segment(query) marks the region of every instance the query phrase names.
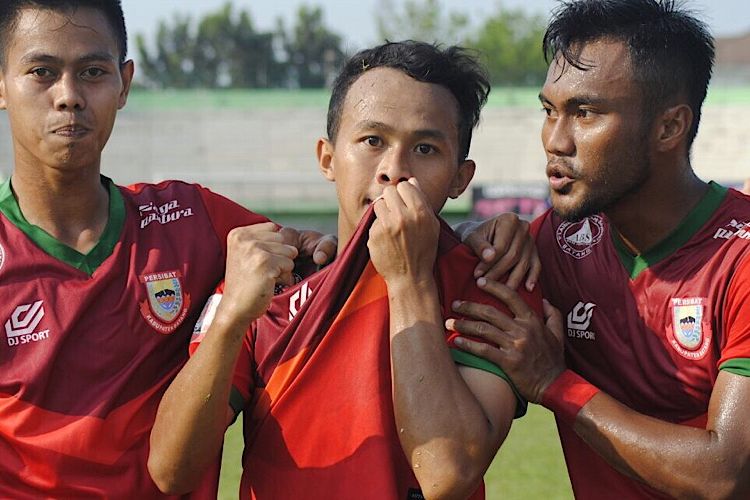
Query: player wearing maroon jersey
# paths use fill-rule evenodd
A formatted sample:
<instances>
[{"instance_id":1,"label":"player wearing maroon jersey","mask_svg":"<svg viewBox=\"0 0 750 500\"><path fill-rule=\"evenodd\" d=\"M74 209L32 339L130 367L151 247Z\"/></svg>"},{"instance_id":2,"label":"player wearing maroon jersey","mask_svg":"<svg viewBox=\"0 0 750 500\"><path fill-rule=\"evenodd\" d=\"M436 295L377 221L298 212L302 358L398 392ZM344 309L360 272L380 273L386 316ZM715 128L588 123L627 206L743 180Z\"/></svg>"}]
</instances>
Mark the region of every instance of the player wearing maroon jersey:
<instances>
[{"instance_id":1,"label":"player wearing maroon jersey","mask_svg":"<svg viewBox=\"0 0 750 500\"><path fill-rule=\"evenodd\" d=\"M464 340L457 343L503 367L526 397L555 411L574 491L578 498L750 498L750 267L747 224L750 220L750 198L699 179L692 170L689 156L713 64L713 41L704 24L668 0L580 0L566 3L553 16L543 44L551 62L540 98L547 115L542 130L553 210L533 223L543 263L543 289L550 301L564 313L547 306L546 322L529 310L510 289L490 281L484 287L508 304L516 319L479 305L464 303L456 310L482 321L458 321L451 325L464 333L482 336L499 347Z\"/></svg>"},{"instance_id":2,"label":"player wearing maroon jersey","mask_svg":"<svg viewBox=\"0 0 750 500\"><path fill-rule=\"evenodd\" d=\"M217 453L228 420L245 405L246 441L241 497L246 498L482 498L481 478L509 429L517 401L508 379L472 356L451 355L443 323L454 297L467 295L499 303L476 288L471 270L476 263L435 215L447 198L461 195L474 174L474 162L467 159L472 131L489 87L477 63L458 48L439 49L424 43L406 42L380 46L354 55L336 80L329 108L328 137L317 144L321 172L337 186L340 261L272 300L275 282L289 280L291 250L262 224L231 233L226 284L218 306L209 305L202 327L212 318L199 347L164 395L153 431L149 467L156 482L168 492L185 492ZM240 398L230 397L233 380ZM240 406L229 409L227 402L239 399ZM354 231L369 208L368 218Z\"/></svg>"},{"instance_id":3,"label":"player wearing maroon jersey","mask_svg":"<svg viewBox=\"0 0 750 500\"><path fill-rule=\"evenodd\" d=\"M3 0L0 4L0 108L7 110L13 137L14 167L12 178L0 187L0 321L4 322L0 358L0 498L149 498L162 497L147 473L148 436L161 395L184 361L191 328L205 300L223 274L227 232L233 227L267 220L201 187L177 182L122 188L100 175L101 152L111 132L117 110L125 105L134 65L126 59L126 37L120 2L115 0ZM200 497L215 497L215 474L196 492Z\"/></svg>"}]
</instances>

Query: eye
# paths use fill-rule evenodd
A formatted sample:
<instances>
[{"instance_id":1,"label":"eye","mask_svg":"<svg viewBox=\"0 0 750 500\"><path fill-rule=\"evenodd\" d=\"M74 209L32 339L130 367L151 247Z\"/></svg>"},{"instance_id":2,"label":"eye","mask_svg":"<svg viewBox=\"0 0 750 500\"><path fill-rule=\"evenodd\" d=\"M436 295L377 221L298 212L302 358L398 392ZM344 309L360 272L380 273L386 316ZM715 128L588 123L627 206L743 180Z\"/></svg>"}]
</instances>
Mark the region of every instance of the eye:
<instances>
[{"instance_id":1,"label":"eye","mask_svg":"<svg viewBox=\"0 0 750 500\"><path fill-rule=\"evenodd\" d=\"M92 67L85 69L81 74L82 77L87 78L95 78L104 74L106 72L102 69L97 67Z\"/></svg>"},{"instance_id":2,"label":"eye","mask_svg":"<svg viewBox=\"0 0 750 500\"><path fill-rule=\"evenodd\" d=\"M436 148L433 146L429 144L420 144L416 146L415 151L419 153L419 154L426 155L436 152Z\"/></svg>"},{"instance_id":3,"label":"eye","mask_svg":"<svg viewBox=\"0 0 750 500\"><path fill-rule=\"evenodd\" d=\"M34 76L41 79L48 78L52 76L52 72L47 68L43 67L36 67L38 68L33 68L29 73Z\"/></svg>"},{"instance_id":4,"label":"eye","mask_svg":"<svg viewBox=\"0 0 750 500\"><path fill-rule=\"evenodd\" d=\"M383 144L382 143L381 139L379 137L375 136L368 136L366 137L365 137L363 142L372 147L378 147Z\"/></svg>"},{"instance_id":5,"label":"eye","mask_svg":"<svg viewBox=\"0 0 750 500\"><path fill-rule=\"evenodd\" d=\"M576 108L576 117L581 118L586 118L590 117L591 113L591 111L587 109L582 108L578 108L577 110Z\"/></svg>"}]
</instances>

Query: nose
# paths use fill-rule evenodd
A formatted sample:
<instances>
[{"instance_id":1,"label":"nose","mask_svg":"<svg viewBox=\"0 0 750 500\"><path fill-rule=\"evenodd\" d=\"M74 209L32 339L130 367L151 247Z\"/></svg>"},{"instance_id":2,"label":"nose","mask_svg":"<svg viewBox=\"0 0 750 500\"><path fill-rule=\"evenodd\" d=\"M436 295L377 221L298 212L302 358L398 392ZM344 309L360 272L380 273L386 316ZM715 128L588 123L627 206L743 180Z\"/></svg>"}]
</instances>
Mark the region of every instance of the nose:
<instances>
[{"instance_id":1,"label":"nose","mask_svg":"<svg viewBox=\"0 0 750 500\"><path fill-rule=\"evenodd\" d=\"M80 110L84 109L86 106L85 98L81 88L82 84L76 75L66 72L59 78L54 87L55 94L54 97L54 104L56 109L61 111Z\"/></svg>"},{"instance_id":2,"label":"nose","mask_svg":"<svg viewBox=\"0 0 750 500\"><path fill-rule=\"evenodd\" d=\"M547 117L542 128L542 141L546 152L551 155L558 156L573 156L575 153L575 143L571 129L572 125L571 121L565 114L554 118Z\"/></svg>"},{"instance_id":3,"label":"nose","mask_svg":"<svg viewBox=\"0 0 750 500\"><path fill-rule=\"evenodd\" d=\"M384 185L394 185L408 180L412 176L409 161L409 154L399 147L391 147L382 158L377 171L377 182Z\"/></svg>"}]
</instances>

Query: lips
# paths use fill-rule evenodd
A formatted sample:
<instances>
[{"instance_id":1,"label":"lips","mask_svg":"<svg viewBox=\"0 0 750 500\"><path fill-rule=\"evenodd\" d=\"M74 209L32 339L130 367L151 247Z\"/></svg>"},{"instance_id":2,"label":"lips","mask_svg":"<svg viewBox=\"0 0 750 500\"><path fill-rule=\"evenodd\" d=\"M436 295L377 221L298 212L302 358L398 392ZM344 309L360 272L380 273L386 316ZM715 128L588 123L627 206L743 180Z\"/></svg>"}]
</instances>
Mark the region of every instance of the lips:
<instances>
[{"instance_id":1,"label":"lips","mask_svg":"<svg viewBox=\"0 0 750 500\"><path fill-rule=\"evenodd\" d=\"M551 190L558 192L568 189L571 184L575 181L575 177L572 171L573 170L566 162L560 161L550 161L547 165L546 172Z\"/></svg>"},{"instance_id":2,"label":"lips","mask_svg":"<svg viewBox=\"0 0 750 500\"><path fill-rule=\"evenodd\" d=\"M76 138L81 137L87 134L91 130L87 127L83 126L79 124L69 124L53 129L54 134L62 137L71 138Z\"/></svg>"}]
</instances>

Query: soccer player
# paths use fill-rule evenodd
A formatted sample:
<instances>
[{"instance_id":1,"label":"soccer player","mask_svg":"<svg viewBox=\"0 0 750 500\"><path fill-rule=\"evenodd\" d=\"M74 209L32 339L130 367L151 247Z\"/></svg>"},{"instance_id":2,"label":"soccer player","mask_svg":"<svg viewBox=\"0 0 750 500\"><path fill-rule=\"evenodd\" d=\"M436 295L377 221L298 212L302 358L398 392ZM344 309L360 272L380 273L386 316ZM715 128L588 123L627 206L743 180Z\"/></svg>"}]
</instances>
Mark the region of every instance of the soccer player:
<instances>
[{"instance_id":1,"label":"soccer player","mask_svg":"<svg viewBox=\"0 0 750 500\"><path fill-rule=\"evenodd\" d=\"M0 498L161 498L147 471L148 438L160 397L185 360L191 331L204 303L223 275L227 232L233 227L267 220L201 187L177 182L122 188L100 174L101 153L109 137L117 111L125 105L134 69L126 57L126 33L119 0L3 0L0 4L0 108L7 110L14 148L14 169L11 179L0 186L0 317L4 323L0 368ZM215 476L195 493L215 498ZM304 244L314 235L291 235Z\"/></svg>"},{"instance_id":2,"label":"soccer player","mask_svg":"<svg viewBox=\"0 0 750 500\"><path fill-rule=\"evenodd\" d=\"M443 50L417 41L385 44L352 56L335 82L329 108L327 138L318 141L317 152L322 175L337 184L339 255L335 263L302 282L274 294L275 282L288 281L293 252L263 223L231 233L224 290L211 299L196 330L197 350L164 395L152 434L149 467L157 484L169 493L186 492L218 453L227 423L244 410L245 445L241 498L483 498L481 479L509 429L514 416L526 410L504 373L482 360L449 348L443 323L453 300L461 296L501 304L477 289L472 272L477 261L435 214L449 197L461 195L474 174L475 163L468 159L470 139L490 87L479 64L457 46ZM522 292L525 299L541 313L541 298Z\"/></svg>"},{"instance_id":3,"label":"soccer player","mask_svg":"<svg viewBox=\"0 0 750 500\"><path fill-rule=\"evenodd\" d=\"M670 0L582 0L565 3L552 17L544 38L544 49L551 62L540 98L546 114L542 131L553 209L532 223L543 264L542 291L558 310L547 306L544 319L529 309L511 289L483 279L480 285L507 304L516 317L467 301L454 308L474 321L449 321L449 326L495 345L456 341L470 352L486 357L507 371L523 395L555 412L574 492L578 498L750 498L750 300L750 199L736 191L696 177L689 158L711 72L714 54L713 40L704 24Z\"/></svg>"}]
</instances>

